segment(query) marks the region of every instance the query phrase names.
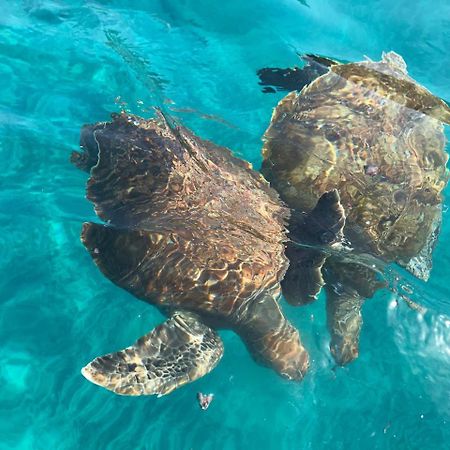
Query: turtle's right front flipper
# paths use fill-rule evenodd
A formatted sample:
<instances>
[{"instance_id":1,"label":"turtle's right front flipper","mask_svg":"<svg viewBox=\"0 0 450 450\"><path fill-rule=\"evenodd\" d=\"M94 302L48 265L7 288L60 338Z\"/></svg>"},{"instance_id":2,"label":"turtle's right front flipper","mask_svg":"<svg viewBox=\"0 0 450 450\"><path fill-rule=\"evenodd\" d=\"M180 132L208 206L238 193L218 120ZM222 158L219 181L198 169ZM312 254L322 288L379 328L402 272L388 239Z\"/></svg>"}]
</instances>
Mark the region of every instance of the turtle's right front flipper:
<instances>
[{"instance_id":1,"label":"turtle's right front flipper","mask_svg":"<svg viewBox=\"0 0 450 450\"><path fill-rule=\"evenodd\" d=\"M381 288L386 287L386 281L381 279L375 271L361 264L353 263L347 263L336 257L330 257L326 262L324 272L325 285L327 300L327 323L331 338L330 351L337 364L345 365L358 358L360 336L363 320L361 310L365 299L370 298Z\"/></svg>"},{"instance_id":2,"label":"turtle's right front flipper","mask_svg":"<svg viewBox=\"0 0 450 450\"><path fill-rule=\"evenodd\" d=\"M359 343L361 330L363 322L361 311L362 306L365 299L354 290L334 285L326 284L327 300L327 304L326 308L327 314L327 324L331 339L330 344L330 351L337 364L341 365L345 365L351 362L357 358L359 353Z\"/></svg>"},{"instance_id":3,"label":"turtle's right front flipper","mask_svg":"<svg viewBox=\"0 0 450 450\"><path fill-rule=\"evenodd\" d=\"M98 357L82 369L82 374L90 381L118 394L125 395L164 395L183 385L195 380L210 372L220 360L223 354L223 343L216 332L202 323L196 315L184 312L176 312L165 322L158 326L148 334L142 337L133 345L123 350Z\"/></svg>"}]
</instances>

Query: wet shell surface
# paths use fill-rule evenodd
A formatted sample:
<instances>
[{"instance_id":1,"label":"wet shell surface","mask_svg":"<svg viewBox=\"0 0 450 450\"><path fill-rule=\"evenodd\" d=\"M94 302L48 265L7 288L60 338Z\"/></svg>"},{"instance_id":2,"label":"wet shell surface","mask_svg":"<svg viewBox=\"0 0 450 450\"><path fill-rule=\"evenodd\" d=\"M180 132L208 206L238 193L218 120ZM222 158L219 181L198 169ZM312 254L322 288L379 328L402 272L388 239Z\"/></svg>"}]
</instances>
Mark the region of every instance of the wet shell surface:
<instances>
[{"instance_id":1,"label":"wet shell surface","mask_svg":"<svg viewBox=\"0 0 450 450\"><path fill-rule=\"evenodd\" d=\"M391 52L384 54L380 62L368 61L332 66L328 72L313 81L299 93L292 92L282 99L274 111L271 123L264 136L263 161L262 172L289 206L300 211L310 211L324 192L337 188L347 215L345 235L353 247L405 265L414 257L432 247L430 240L437 235L441 214L442 191L448 180L443 123L450 123L450 109L446 104L408 76L405 63L399 55Z\"/></svg>"}]
</instances>

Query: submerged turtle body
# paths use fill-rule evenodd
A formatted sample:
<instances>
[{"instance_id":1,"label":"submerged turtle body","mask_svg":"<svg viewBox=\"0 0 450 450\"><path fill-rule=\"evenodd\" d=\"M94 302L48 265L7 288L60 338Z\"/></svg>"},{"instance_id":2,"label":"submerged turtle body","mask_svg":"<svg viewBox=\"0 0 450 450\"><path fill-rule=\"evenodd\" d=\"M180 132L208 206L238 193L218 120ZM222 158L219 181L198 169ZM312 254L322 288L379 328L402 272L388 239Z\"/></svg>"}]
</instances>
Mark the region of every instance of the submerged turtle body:
<instances>
[{"instance_id":1,"label":"submerged turtle body","mask_svg":"<svg viewBox=\"0 0 450 450\"><path fill-rule=\"evenodd\" d=\"M346 214L345 237L356 252L372 254L388 262L398 262L420 278L427 280L431 266L431 253L438 234L441 217L442 191L447 182L445 142L442 123L450 123L450 110L446 103L434 96L407 75L405 61L398 55L390 51L378 62L367 61L340 65L331 61L328 71L297 92L292 92L280 101L273 114L271 123L265 134L263 173L287 204L299 212L308 212L324 192L337 188ZM357 299L357 305L361 297L371 296L379 285L370 271L364 269L366 274L356 281L354 265L341 265L331 259L323 267L330 297L337 296L338 286L347 288L349 298ZM306 299L292 299L297 295L292 285L295 278L295 265L293 263L285 281L288 300L300 303ZM346 362L357 355L355 332L345 338L350 340L351 354L340 359ZM345 313L343 318L330 319L332 336L336 329L336 323L352 322L351 314ZM295 259L295 250L291 249L291 257ZM352 315L359 314L359 305ZM335 305L329 310L336 312ZM295 229L295 219L291 226Z\"/></svg>"},{"instance_id":2,"label":"submerged turtle body","mask_svg":"<svg viewBox=\"0 0 450 450\"><path fill-rule=\"evenodd\" d=\"M86 197L94 203L96 212L106 225L88 223L83 226L82 240L97 265L106 277L135 296L158 307L169 319L127 349L97 358L82 370L88 379L117 393L131 395L164 394L211 371L223 355L223 345L214 328L230 328L239 334L255 359L291 379L300 380L308 365L308 355L301 343L298 331L286 320L278 304L281 280L288 265L284 250L286 235L285 223L289 213L266 181L245 162L234 157L229 150L200 139L185 128L171 125L161 116L159 120L146 120L123 114L113 116L114 121L84 127L81 139L83 153L73 152L72 161L79 167L90 172ZM324 199L333 207L339 198Z\"/></svg>"}]
</instances>

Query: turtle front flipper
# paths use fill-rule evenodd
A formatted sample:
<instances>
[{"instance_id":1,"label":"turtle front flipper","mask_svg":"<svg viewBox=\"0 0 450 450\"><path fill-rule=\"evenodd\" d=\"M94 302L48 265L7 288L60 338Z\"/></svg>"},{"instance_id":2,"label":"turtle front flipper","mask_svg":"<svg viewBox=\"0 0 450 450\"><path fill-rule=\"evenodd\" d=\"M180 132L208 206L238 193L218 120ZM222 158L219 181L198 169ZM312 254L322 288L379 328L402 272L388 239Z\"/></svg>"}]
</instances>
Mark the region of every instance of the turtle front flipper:
<instances>
[{"instance_id":1,"label":"turtle front flipper","mask_svg":"<svg viewBox=\"0 0 450 450\"><path fill-rule=\"evenodd\" d=\"M309 356L301 341L299 331L284 317L277 300L279 293L279 285L270 290L262 292L242 304L234 314L232 319L234 331L238 333L255 360L261 364L270 367L285 378L298 381L302 380L309 366Z\"/></svg>"},{"instance_id":2,"label":"turtle front flipper","mask_svg":"<svg viewBox=\"0 0 450 450\"><path fill-rule=\"evenodd\" d=\"M290 262L288 270L282 282L283 295L290 304L296 306L310 303L316 299L324 283L322 275L322 267L327 257L325 253L319 249L325 246L330 246L342 240L345 221L345 212L340 202L340 198L337 189L323 194L312 211L308 214L299 216L292 216L290 229L291 241L286 248L286 254Z\"/></svg>"},{"instance_id":3,"label":"turtle front flipper","mask_svg":"<svg viewBox=\"0 0 450 450\"><path fill-rule=\"evenodd\" d=\"M346 287L341 290L335 285L330 285L326 284L327 300L327 323L331 338L330 345L330 351L337 364L341 365L345 365L351 362L357 358L359 353L359 344L360 334L363 322L362 317L361 310L364 298L355 291Z\"/></svg>"},{"instance_id":4,"label":"turtle front flipper","mask_svg":"<svg viewBox=\"0 0 450 450\"><path fill-rule=\"evenodd\" d=\"M217 365L223 354L223 343L216 332L201 322L198 316L185 312L175 312L169 319L141 338L133 345L117 352L98 357L82 369L82 374L91 382L121 395L165 395L177 388L201 377L208 373Z\"/></svg>"},{"instance_id":5,"label":"turtle front flipper","mask_svg":"<svg viewBox=\"0 0 450 450\"><path fill-rule=\"evenodd\" d=\"M280 68L264 68L257 71L257 74L260 80L259 85L263 86L262 93L274 93L278 91L299 91L323 74L327 73L331 65L337 64L337 62L328 58L322 57L316 55L308 54L300 57L306 62L305 66L301 68L297 67L284 69Z\"/></svg>"},{"instance_id":6,"label":"turtle front flipper","mask_svg":"<svg viewBox=\"0 0 450 450\"><path fill-rule=\"evenodd\" d=\"M363 322L361 310L365 299L370 298L381 288L386 287L386 281L379 278L376 272L361 264L343 262L339 257L329 257L325 263L324 272L325 285L327 300L327 323L331 338L330 351L337 364L346 365L358 357L360 335Z\"/></svg>"}]
</instances>

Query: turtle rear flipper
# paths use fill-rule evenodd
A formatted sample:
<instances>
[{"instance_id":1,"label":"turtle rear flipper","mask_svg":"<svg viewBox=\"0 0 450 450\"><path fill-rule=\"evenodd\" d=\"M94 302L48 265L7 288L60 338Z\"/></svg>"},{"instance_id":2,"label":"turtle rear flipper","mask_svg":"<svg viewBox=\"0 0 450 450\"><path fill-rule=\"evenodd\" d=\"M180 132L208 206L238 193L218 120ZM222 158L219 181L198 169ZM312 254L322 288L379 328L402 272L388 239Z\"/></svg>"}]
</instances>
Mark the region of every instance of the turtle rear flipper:
<instances>
[{"instance_id":1,"label":"turtle rear flipper","mask_svg":"<svg viewBox=\"0 0 450 450\"><path fill-rule=\"evenodd\" d=\"M328 58L317 56L318 55L307 54L300 57L305 62L305 66L301 68L297 67L284 69L280 68L264 68L257 71L257 74L260 80L259 84L263 86L262 93L274 93L278 91L299 91L320 76L326 73L331 65L337 64L337 62Z\"/></svg>"},{"instance_id":2,"label":"turtle rear flipper","mask_svg":"<svg viewBox=\"0 0 450 450\"><path fill-rule=\"evenodd\" d=\"M332 245L342 240L345 221L345 212L340 202L340 198L337 189L323 194L320 198L315 207L309 214L293 218L294 222L291 227L291 238L293 242L289 243L286 252L290 264L282 285L283 294L288 302L293 305L300 305L310 303L316 299L324 283L322 275L322 267L326 260L327 256L319 247Z\"/></svg>"},{"instance_id":3,"label":"turtle rear flipper","mask_svg":"<svg viewBox=\"0 0 450 450\"><path fill-rule=\"evenodd\" d=\"M216 332L202 323L196 315L185 312L176 312L169 319L141 338L133 345L117 352L98 357L83 368L82 373L89 381L121 395L164 395L183 385L195 380L210 372L217 365L223 354L223 343Z\"/></svg>"}]
</instances>

